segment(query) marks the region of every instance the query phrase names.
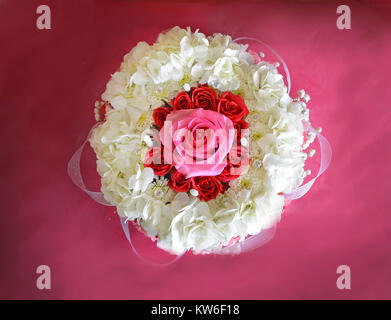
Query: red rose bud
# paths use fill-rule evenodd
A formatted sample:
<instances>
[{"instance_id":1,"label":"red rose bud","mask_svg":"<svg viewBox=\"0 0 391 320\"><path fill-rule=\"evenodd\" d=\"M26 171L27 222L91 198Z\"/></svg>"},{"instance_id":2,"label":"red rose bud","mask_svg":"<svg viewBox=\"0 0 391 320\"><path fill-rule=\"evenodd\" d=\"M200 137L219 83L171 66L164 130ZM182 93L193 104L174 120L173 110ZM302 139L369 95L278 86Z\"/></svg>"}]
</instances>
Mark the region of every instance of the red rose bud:
<instances>
[{"instance_id":1,"label":"red rose bud","mask_svg":"<svg viewBox=\"0 0 391 320\"><path fill-rule=\"evenodd\" d=\"M229 181L233 180L239 177L241 175L237 173L240 171L241 173L241 170L237 170L239 169L232 164L233 163L228 162L226 166L220 174L220 175L217 176L217 179L222 182L225 183Z\"/></svg>"},{"instance_id":2,"label":"red rose bud","mask_svg":"<svg viewBox=\"0 0 391 320\"><path fill-rule=\"evenodd\" d=\"M179 172L174 168L173 168L170 174L171 174L171 178L168 184L169 187L176 192L186 192L190 189L191 185L191 179L186 179L184 175Z\"/></svg>"},{"instance_id":3,"label":"red rose bud","mask_svg":"<svg viewBox=\"0 0 391 320\"><path fill-rule=\"evenodd\" d=\"M144 163L144 167L149 167L153 169L155 174L159 176L163 176L170 172L171 168L172 170L172 166L173 165L164 163L164 156L163 158L164 151L163 147L152 147L146 154Z\"/></svg>"},{"instance_id":4,"label":"red rose bud","mask_svg":"<svg viewBox=\"0 0 391 320\"><path fill-rule=\"evenodd\" d=\"M217 111L218 95L214 89L209 87L206 85L199 85L199 87L194 89L192 93L192 100L195 108L202 108L206 110L208 110Z\"/></svg>"},{"instance_id":5,"label":"red rose bud","mask_svg":"<svg viewBox=\"0 0 391 320\"><path fill-rule=\"evenodd\" d=\"M106 102L104 102L100 108L100 112L102 116L103 119L106 114Z\"/></svg>"},{"instance_id":6,"label":"red rose bud","mask_svg":"<svg viewBox=\"0 0 391 320\"><path fill-rule=\"evenodd\" d=\"M244 136L246 128L247 130L249 126L247 122L243 120L240 120L234 123L234 129L236 130L237 138L238 143L240 143L241 138Z\"/></svg>"},{"instance_id":7,"label":"red rose bud","mask_svg":"<svg viewBox=\"0 0 391 320\"><path fill-rule=\"evenodd\" d=\"M222 184L216 177L212 176L207 176L203 177L196 177L192 178L192 187L196 190L198 191L198 198L203 201L209 201L217 197L218 194L223 190L223 186Z\"/></svg>"},{"instance_id":8,"label":"red rose bud","mask_svg":"<svg viewBox=\"0 0 391 320\"><path fill-rule=\"evenodd\" d=\"M172 105L175 110L189 109L193 109L194 107L190 97L188 93L184 91L179 93L178 93L176 97L171 102Z\"/></svg>"},{"instance_id":9,"label":"red rose bud","mask_svg":"<svg viewBox=\"0 0 391 320\"><path fill-rule=\"evenodd\" d=\"M164 106L165 107L160 107L154 110L153 114L153 118L155 123L158 127L159 129L163 127L165 121L167 116L172 110L170 107Z\"/></svg>"},{"instance_id":10,"label":"red rose bud","mask_svg":"<svg viewBox=\"0 0 391 320\"><path fill-rule=\"evenodd\" d=\"M235 176L239 176L242 174L243 166L248 166L250 162L248 151L247 149L239 145L237 146L232 147L228 155L228 163L232 165L233 166L229 168L230 170L230 174Z\"/></svg>"},{"instance_id":11,"label":"red rose bud","mask_svg":"<svg viewBox=\"0 0 391 320\"><path fill-rule=\"evenodd\" d=\"M240 121L249 115L249 111L240 95L235 95L230 92L226 92L221 95L217 111L221 113L229 118L234 122Z\"/></svg>"},{"instance_id":12,"label":"red rose bud","mask_svg":"<svg viewBox=\"0 0 391 320\"><path fill-rule=\"evenodd\" d=\"M95 104L94 113L96 121L103 121L106 119L106 115L109 110L110 112L111 107L109 103L110 102L96 102Z\"/></svg>"}]
</instances>

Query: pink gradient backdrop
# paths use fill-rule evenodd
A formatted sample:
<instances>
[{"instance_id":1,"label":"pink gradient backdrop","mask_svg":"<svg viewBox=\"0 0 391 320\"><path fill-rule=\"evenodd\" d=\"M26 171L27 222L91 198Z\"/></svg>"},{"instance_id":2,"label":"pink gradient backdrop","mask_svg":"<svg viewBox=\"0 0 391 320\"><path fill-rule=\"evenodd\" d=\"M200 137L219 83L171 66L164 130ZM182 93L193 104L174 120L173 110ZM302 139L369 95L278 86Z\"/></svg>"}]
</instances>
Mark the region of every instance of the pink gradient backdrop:
<instances>
[{"instance_id":1,"label":"pink gradient backdrop","mask_svg":"<svg viewBox=\"0 0 391 320\"><path fill-rule=\"evenodd\" d=\"M267 299L278 298L313 299L391 298L390 192L391 122L389 77L391 45L391 8L386 2L314 1L257 2L138 3L130 1L0 1L0 36L2 47L0 54L1 153L0 298L48 299L93 298L149 299ZM305 197L292 203L278 226L276 237L262 248L236 257L198 256L187 255L179 262L167 268L156 268L144 265L132 252L111 209L96 203L72 184L66 173L67 161L86 136L93 123L93 104L103 91L111 73L117 69L123 56L140 40L153 41L159 32L174 25L198 27L205 33L222 32L237 36L258 37L272 46L284 57L292 73L293 93L300 88L307 88L312 98L309 105L313 124L322 127L333 148L334 158L328 171ZM40 32L35 26L37 6L44 3L51 5L53 30ZM352 10L352 30L339 31L336 27L336 6L348 3ZM42 264L50 265L52 272L52 291L36 290L36 267ZM352 290L343 292L336 288L336 268L342 264L350 265L352 272ZM84 165L94 160L87 156Z\"/></svg>"}]
</instances>

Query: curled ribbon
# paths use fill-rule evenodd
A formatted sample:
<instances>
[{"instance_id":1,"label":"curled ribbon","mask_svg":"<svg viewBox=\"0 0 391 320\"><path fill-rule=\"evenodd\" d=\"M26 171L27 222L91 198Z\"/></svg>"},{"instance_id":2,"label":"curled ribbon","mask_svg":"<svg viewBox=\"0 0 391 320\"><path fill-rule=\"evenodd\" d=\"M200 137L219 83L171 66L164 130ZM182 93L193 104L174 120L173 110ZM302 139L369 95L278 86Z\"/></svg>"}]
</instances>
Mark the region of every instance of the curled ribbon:
<instances>
[{"instance_id":1,"label":"curled ribbon","mask_svg":"<svg viewBox=\"0 0 391 320\"><path fill-rule=\"evenodd\" d=\"M235 39L232 41L237 42L245 40L250 40L258 43L267 48L274 54L277 59L282 65L284 69L286 75L287 87L287 91L289 95L291 88L291 79L289 70L286 63L285 62L279 54L271 47L267 44L255 38L247 37L239 37Z\"/></svg>"},{"instance_id":2,"label":"curled ribbon","mask_svg":"<svg viewBox=\"0 0 391 320\"><path fill-rule=\"evenodd\" d=\"M80 163L83 150L91 135L94 128L96 128L101 122L97 122L91 129L86 139L83 143L72 156L68 163L67 170L69 176L75 185L77 186L86 193L94 200L99 203L108 206L114 206L106 200L102 192L97 192L88 190L85 185L81 172Z\"/></svg>"},{"instance_id":3,"label":"curled ribbon","mask_svg":"<svg viewBox=\"0 0 391 320\"><path fill-rule=\"evenodd\" d=\"M332 150L328 140L310 125L307 123L305 123L305 127L307 132L311 132L315 133L317 138L319 142L321 153L320 166L317 175L312 179L305 184L299 187L290 193L284 194L285 199L290 200L294 200L302 197L309 191L313 184L328 167L331 161L332 154Z\"/></svg>"},{"instance_id":4,"label":"curled ribbon","mask_svg":"<svg viewBox=\"0 0 391 320\"><path fill-rule=\"evenodd\" d=\"M128 221L127 222L126 218L120 217L121 225L125 235L128 241L129 242L134 253L140 260L149 265L154 266L162 266L160 267L168 266L174 263L180 259L185 253L185 252L182 253L176 256L172 261L165 263L161 263L153 262L143 257L138 251L135 247L132 241L131 233L130 233Z\"/></svg>"}]
</instances>

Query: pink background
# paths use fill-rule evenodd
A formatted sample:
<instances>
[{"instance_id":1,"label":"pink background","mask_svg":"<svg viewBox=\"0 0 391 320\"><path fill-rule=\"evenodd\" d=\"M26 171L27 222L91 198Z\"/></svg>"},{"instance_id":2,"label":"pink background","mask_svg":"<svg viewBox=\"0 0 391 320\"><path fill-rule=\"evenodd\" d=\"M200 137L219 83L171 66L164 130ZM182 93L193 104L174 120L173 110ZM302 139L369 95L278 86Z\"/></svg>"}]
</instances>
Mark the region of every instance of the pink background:
<instances>
[{"instance_id":1,"label":"pink background","mask_svg":"<svg viewBox=\"0 0 391 320\"><path fill-rule=\"evenodd\" d=\"M124 299L272 299L277 298L314 299L391 298L390 204L391 113L389 79L391 44L391 7L384 1L337 2L325 1L248 2L142 3L128 1L0 1L1 41L0 61L1 149L0 298L55 299L119 298ZM103 91L111 73L117 69L123 56L140 40L154 41L159 32L175 25L197 27L206 33L221 32L233 35L258 37L272 46L284 57L292 74L293 94L300 88L309 89L312 124L322 127L333 148L334 156L330 168L305 197L292 203L278 226L276 237L263 247L240 256L187 256L167 269L147 266L136 258L122 233L120 224L112 209L99 205L71 183L66 172L67 161L86 136L93 123L93 104ZM52 10L52 30L42 32L35 27L37 5L48 3ZM341 31L336 28L336 6L349 3L352 11L352 29ZM36 267L43 264L50 266L52 273L52 290L41 291L36 288ZM341 291L336 288L337 266L349 264L352 274L352 289ZM93 155L89 154L83 163L93 171Z\"/></svg>"}]
</instances>

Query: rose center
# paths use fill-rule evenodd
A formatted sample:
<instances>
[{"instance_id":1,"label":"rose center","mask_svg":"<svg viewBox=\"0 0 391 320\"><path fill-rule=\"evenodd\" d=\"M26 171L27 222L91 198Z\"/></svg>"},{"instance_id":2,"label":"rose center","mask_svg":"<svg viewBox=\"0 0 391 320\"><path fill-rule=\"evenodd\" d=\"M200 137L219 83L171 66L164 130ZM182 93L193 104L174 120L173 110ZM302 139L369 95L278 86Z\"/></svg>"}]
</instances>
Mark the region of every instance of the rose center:
<instances>
[{"instance_id":1,"label":"rose center","mask_svg":"<svg viewBox=\"0 0 391 320\"><path fill-rule=\"evenodd\" d=\"M220 174L226 164L226 156L232 147L235 133L232 121L227 117L215 111L198 108L197 109L177 110L173 111L168 115L163 128L160 133L161 139L166 148L170 146L170 136L174 145L173 156L173 163L176 169L188 178L194 176L214 176Z\"/></svg>"}]
</instances>

